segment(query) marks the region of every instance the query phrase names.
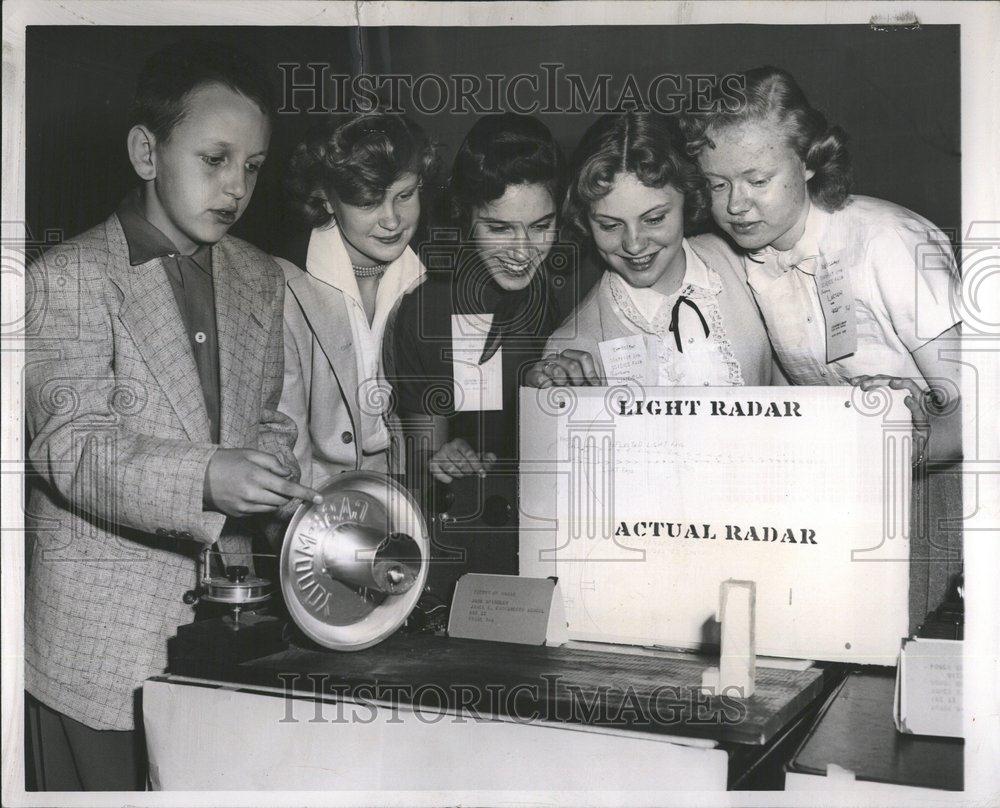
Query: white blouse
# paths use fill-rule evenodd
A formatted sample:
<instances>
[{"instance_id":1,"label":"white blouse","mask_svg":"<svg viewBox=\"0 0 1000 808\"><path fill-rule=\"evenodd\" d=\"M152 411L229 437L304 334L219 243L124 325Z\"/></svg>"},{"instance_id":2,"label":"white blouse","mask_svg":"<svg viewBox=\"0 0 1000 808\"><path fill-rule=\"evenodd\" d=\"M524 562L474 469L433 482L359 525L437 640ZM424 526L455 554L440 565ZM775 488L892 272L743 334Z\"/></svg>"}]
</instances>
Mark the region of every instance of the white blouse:
<instances>
[{"instance_id":1,"label":"white blouse","mask_svg":"<svg viewBox=\"0 0 1000 808\"><path fill-rule=\"evenodd\" d=\"M723 288L721 278L693 251L686 238L682 243L686 263L684 279L679 289L673 295L664 295L650 288L634 288L612 272L606 272L602 279L603 291L610 297L613 310L627 329L652 336L658 372L657 384L665 386L741 386L745 384L741 366L733 350L719 306L719 296Z\"/></svg>"},{"instance_id":2,"label":"white blouse","mask_svg":"<svg viewBox=\"0 0 1000 808\"><path fill-rule=\"evenodd\" d=\"M362 450L367 454L384 451L388 447L390 439L385 420L385 411L390 399L389 388L381 369L382 342L388 318L403 295L422 279L425 269L409 246L384 272L377 288L374 316L370 325L364 308L350 259L337 226L313 229L308 247L306 269L309 274L339 290L344 298L351 326L359 386L359 391L344 391L348 395L358 395L361 424Z\"/></svg>"},{"instance_id":3,"label":"white blouse","mask_svg":"<svg viewBox=\"0 0 1000 808\"><path fill-rule=\"evenodd\" d=\"M747 279L765 321L776 354L790 380L796 384L825 385L847 384L853 376L881 374L923 381L911 353L956 324L955 289L957 274L950 242L931 222L891 202L854 195L843 209L830 213L811 203L803 235L791 250L780 252L769 247L744 257ZM844 266L852 300L858 345L853 353L827 363L826 326L818 285L824 268L835 263Z\"/></svg>"}]
</instances>

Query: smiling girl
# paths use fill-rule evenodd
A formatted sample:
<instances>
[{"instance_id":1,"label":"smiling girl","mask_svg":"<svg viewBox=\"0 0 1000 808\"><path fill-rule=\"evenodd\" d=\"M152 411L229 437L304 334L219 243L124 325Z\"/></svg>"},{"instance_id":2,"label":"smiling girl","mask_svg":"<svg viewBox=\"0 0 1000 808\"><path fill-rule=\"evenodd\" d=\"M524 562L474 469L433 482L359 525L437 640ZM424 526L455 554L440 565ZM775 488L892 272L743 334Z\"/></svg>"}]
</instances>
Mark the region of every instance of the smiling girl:
<instances>
[{"instance_id":1,"label":"smiling girl","mask_svg":"<svg viewBox=\"0 0 1000 808\"><path fill-rule=\"evenodd\" d=\"M743 252L746 275L785 373L793 383L817 385L856 384L866 389L882 384L912 392L907 402L919 427L933 424L928 456L951 461L960 455L958 400L959 363L947 360L944 349L957 347L959 328L951 300L956 272L950 244L937 227L917 214L885 200L849 195L850 165L845 133L812 107L792 77L783 70L765 66L744 73L746 103L737 110L690 116L683 121L690 154L695 155L710 184L712 214L717 224Z\"/></svg>"},{"instance_id":2,"label":"smiling girl","mask_svg":"<svg viewBox=\"0 0 1000 808\"><path fill-rule=\"evenodd\" d=\"M457 152L448 188L452 222L461 236L458 244L445 245L444 253L453 269L435 275L405 298L396 321L387 365L393 365L392 379L404 428L425 444L417 463L443 484L473 474L485 474L498 460L508 464L516 458L517 390L525 369L534 363L557 321L547 283L547 262L556 240L564 158L546 125L528 116L505 114L481 118L471 129Z\"/></svg>"},{"instance_id":3,"label":"smiling girl","mask_svg":"<svg viewBox=\"0 0 1000 808\"><path fill-rule=\"evenodd\" d=\"M577 149L566 207L569 221L590 238L606 269L599 283L548 341L546 357L535 366L527 381L536 386L615 383L630 379L651 385L767 385L783 381L775 371L766 334L743 278L737 254L720 238L709 234L686 239L685 228L698 222L707 212L708 196L703 177L684 154L682 140L664 117L649 113L633 112L603 116L587 130ZM629 353L628 368L605 366L604 358Z\"/></svg>"},{"instance_id":4,"label":"smiling girl","mask_svg":"<svg viewBox=\"0 0 1000 808\"><path fill-rule=\"evenodd\" d=\"M403 114L369 113L330 119L296 148L289 170L288 184L294 198L311 227L303 270L287 261L281 261L286 277L284 386L280 408L299 426L295 450L304 479L316 488L340 471L358 469L385 471L397 466L388 455L391 443L387 415L388 399L381 370L381 347L386 324L404 293L423 278L424 268L408 245L420 220L420 188L432 175L437 165L436 153L421 129Z\"/></svg>"}]
</instances>

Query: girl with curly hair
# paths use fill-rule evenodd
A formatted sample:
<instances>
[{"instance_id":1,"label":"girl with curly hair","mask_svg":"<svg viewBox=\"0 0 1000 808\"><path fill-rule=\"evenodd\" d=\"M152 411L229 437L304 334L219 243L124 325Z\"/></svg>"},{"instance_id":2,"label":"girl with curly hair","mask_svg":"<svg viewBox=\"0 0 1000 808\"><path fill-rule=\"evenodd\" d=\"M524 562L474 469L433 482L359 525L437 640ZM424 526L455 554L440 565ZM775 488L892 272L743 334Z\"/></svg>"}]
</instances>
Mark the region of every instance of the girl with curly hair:
<instances>
[{"instance_id":1,"label":"girl with curly hair","mask_svg":"<svg viewBox=\"0 0 1000 808\"><path fill-rule=\"evenodd\" d=\"M689 153L696 158L709 183L713 219L743 253L746 276L785 374L795 384L825 385L856 384L865 389L884 384L911 392L907 402L919 427L936 424L928 450L939 459L957 459L960 453L960 426L957 412L959 363L942 359L941 347L957 344L959 328L952 301L955 265L950 243L937 227L917 214L885 200L850 195L851 175L845 133L811 105L791 75L776 67L761 67L742 74L746 103L728 108L721 104L708 114L691 114L682 121Z\"/></svg>"},{"instance_id":2,"label":"girl with curly hair","mask_svg":"<svg viewBox=\"0 0 1000 808\"><path fill-rule=\"evenodd\" d=\"M709 201L704 178L686 156L679 133L664 116L641 111L603 116L586 131L577 149L566 204L567 220L586 235L607 268L597 285L549 340L545 356L527 377L533 386L604 384L629 381L645 384L698 386L767 385L784 381L774 365L766 334L744 280L739 257L724 240L712 234L685 238L685 231L706 215ZM624 350L631 355L628 371L605 363Z\"/></svg>"},{"instance_id":3,"label":"girl with curly hair","mask_svg":"<svg viewBox=\"0 0 1000 808\"><path fill-rule=\"evenodd\" d=\"M342 470L399 471L400 466L392 452L389 395L381 369L381 345L386 326L403 295L423 278L425 269L409 245L420 219L422 186L428 185L437 165L436 152L423 131L405 115L377 112L329 118L297 147L286 178L291 195L311 228L305 253L296 264L279 259L286 276L284 385L280 409L293 418L299 428L295 452L307 484L317 488Z\"/></svg>"}]
</instances>

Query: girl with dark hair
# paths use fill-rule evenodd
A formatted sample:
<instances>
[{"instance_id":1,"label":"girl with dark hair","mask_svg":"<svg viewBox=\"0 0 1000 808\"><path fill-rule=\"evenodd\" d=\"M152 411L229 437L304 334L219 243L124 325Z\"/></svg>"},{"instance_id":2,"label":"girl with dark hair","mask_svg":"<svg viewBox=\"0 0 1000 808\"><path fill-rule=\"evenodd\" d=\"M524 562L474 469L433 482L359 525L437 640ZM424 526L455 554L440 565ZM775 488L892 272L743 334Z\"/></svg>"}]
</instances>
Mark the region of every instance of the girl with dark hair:
<instances>
[{"instance_id":1,"label":"girl with dark hair","mask_svg":"<svg viewBox=\"0 0 1000 808\"><path fill-rule=\"evenodd\" d=\"M420 475L428 473L443 484L468 475L484 475L497 464L508 465L516 458L517 394L525 369L534 363L557 320L547 281L549 258L554 258L563 170L562 153L546 126L533 117L505 114L481 118L471 129L457 152L448 186L452 232L458 230L458 240L432 242L428 249L440 253L428 265L449 264L447 272L430 273L427 281L402 300L386 358L403 425L413 448L408 457Z\"/></svg>"},{"instance_id":2,"label":"girl with dark hair","mask_svg":"<svg viewBox=\"0 0 1000 808\"><path fill-rule=\"evenodd\" d=\"M685 227L696 224L707 212L708 196L703 177L685 155L681 138L664 117L650 113L630 112L603 116L586 131L577 149L566 206L567 220L587 235L607 268L598 284L549 340L545 355L526 380L534 386L600 384L630 381L655 385L767 385L781 382L765 332L741 273L738 255L719 237L708 234L685 239Z\"/></svg>"},{"instance_id":3,"label":"girl with dark hair","mask_svg":"<svg viewBox=\"0 0 1000 808\"><path fill-rule=\"evenodd\" d=\"M926 447L938 459L957 459L961 452L958 401L959 363L942 359L942 346L957 346L959 325L950 300L956 275L951 245L937 227L917 214L882 199L850 195L850 164L845 133L812 107L791 75L771 66L743 73L746 102L735 109L720 105L712 113L688 116L682 123L689 147L709 181L713 219L745 254L745 273L785 373L793 383L819 385L856 384L865 389L884 384L911 392L908 402L920 429L935 421L933 444Z\"/></svg>"},{"instance_id":4,"label":"girl with dark hair","mask_svg":"<svg viewBox=\"0 0 1000 808\"><path fill-rule=\"evenodd\" d=\"M433 175L437 163L436 152L421 129L405 116L377 112L330 118L296 148L286 181L296 204L312 228L302 269L279 258L286 275L284 386L280 409L294 419L299 429L295 452L307 484L317 488L340 471L358 469L382 471L398 470L399 464L390 456L391 436L388 414L389 397L381 370L381 347L386 325L403 295L423 278L425 269L408 245L419 222L421 189Z\"/></svg>"}]
</instances>

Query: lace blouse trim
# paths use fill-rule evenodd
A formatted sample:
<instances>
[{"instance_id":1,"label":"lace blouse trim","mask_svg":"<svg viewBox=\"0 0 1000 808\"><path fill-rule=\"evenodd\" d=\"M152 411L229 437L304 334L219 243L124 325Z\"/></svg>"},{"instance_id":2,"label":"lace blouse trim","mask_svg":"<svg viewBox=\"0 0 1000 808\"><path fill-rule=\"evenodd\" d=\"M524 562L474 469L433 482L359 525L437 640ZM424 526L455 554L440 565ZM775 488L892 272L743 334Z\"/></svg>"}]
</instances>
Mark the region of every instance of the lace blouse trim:
<instances>
[{"instance_id":1,"label":"lace blouse trim","mask_svg":"<svg viewBox=\"0 0 1000 808\"><path fill-rule=\"evenodd\" d=\"M685 356L675 348L673 335L669 330L672 305L683 295L697 304L710 326L709 338L716 347L726 369L727 384L731 386L744 386L745 382L741 367L727 335L724 321L718 302L723 286L718 273L708 267L709 290L686 283L675 295L663 296L664 300L651 323L638 311L622 279L616 274L610 271L605 274L606 284L615 312L627 327L635 328L658 337L660 366L672 386L685 383Z\"/></svg>"}]
</instances>

